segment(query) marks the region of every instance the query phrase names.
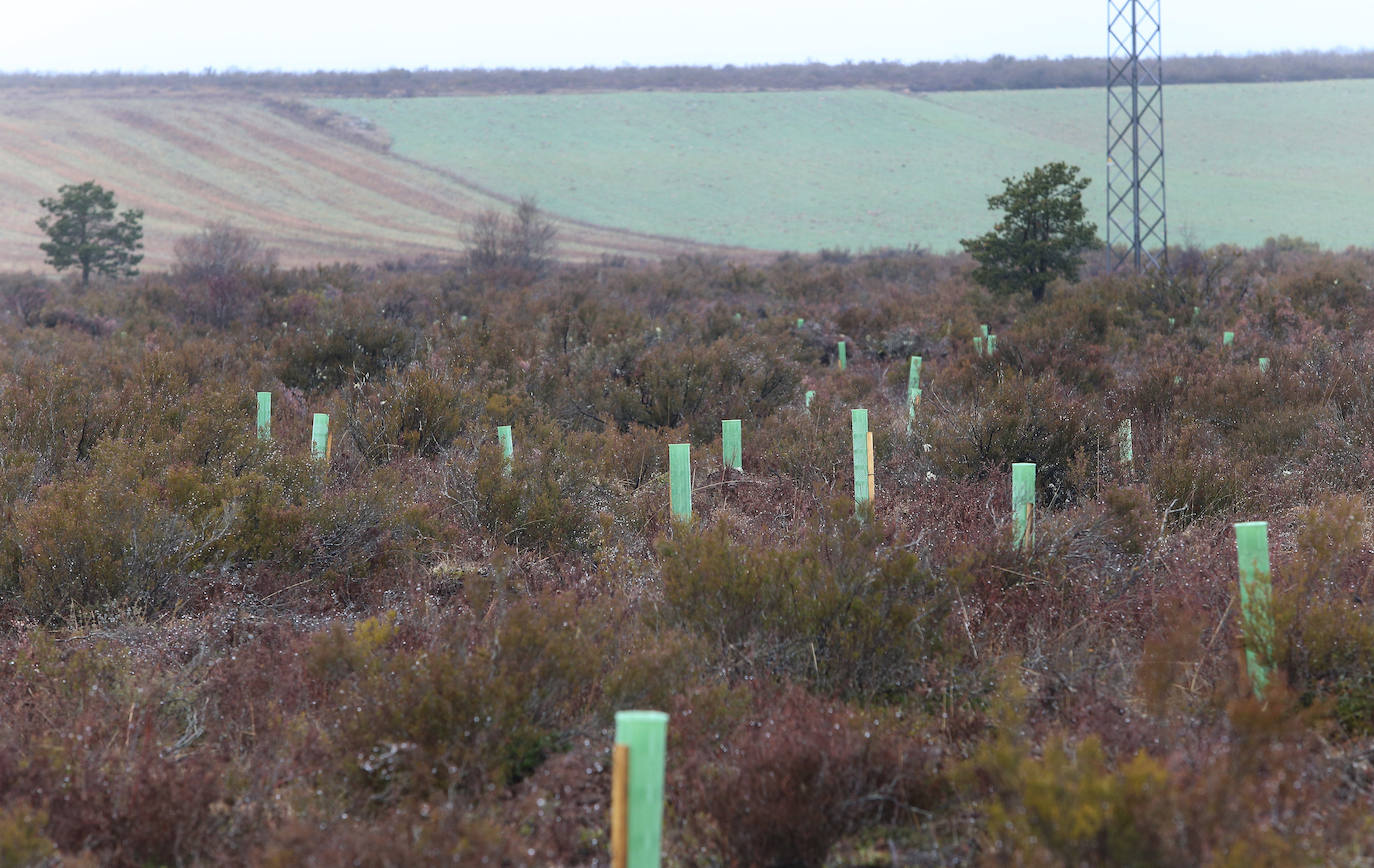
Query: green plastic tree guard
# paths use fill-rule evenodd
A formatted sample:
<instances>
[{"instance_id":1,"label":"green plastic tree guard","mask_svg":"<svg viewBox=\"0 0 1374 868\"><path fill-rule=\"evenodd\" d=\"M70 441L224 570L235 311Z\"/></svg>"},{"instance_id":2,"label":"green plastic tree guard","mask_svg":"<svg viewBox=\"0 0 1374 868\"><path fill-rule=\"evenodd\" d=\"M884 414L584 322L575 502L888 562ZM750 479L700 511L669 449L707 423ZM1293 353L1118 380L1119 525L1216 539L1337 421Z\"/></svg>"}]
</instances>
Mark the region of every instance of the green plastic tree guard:
<instances>
[{"instance_id":1,"label":"green plastic tree guard","mask_svg":"<svg viewBox=\"0 0 1374 868\"><path fill-rule=\"evenodd\" d=\"M815 390L808 390L805 392L804 401L805 407L809 413L809 411L814 400L816 394Z\"/></svg>"},{"instance_id":2,"label":"green plastic tree guard","mask_svg":"<svg viewBox=\"0 0 1374 868\"><path fill-rule=\"evenodd\" d=\"M1230 331L1224 331L1222 340L1223 346L1231 346L1234 342L1234 332Z\"/></svg>"},{"instance_id":3,"label":"green plastic tree guard","mask_svg":"<svg viewBox=\"0 0 1374 868\"><path fill-rule=\"evenodd\" d=\"M666 735L668 714L656 711L622 711L615 714L615 743L628 747L628 762L627 849L626 868L656 868L660 865L666 759Z\"/></svg>"},{"instance_id":4,"label":"green plastic tree guard","mask_svg":"<svg viewBox=\"0 0 1374 868\"><path fill-rule=\"evenodd\" d=\"M869 504L871 496L869 483L868 464L868 411L864 409L851 409L851 417L855 495L856 508L862 508Z\"/></svg>"},{"instance_id":5,"label":"green plastic tree guard","mask_svg":"<svg viewBox=\"0 0 1374 868\"><path fill-rule=\"evenodd\" d=\"M1274 625L1271 604L1271 575L1266 521L1235 523L1242 622L1247 668L1257 698L1262 698L1270 679L1270 666L1273 656Z\"/></svg>"},{"instance_id":6,"label":"green plastic tree guard","mask_svg":"<svg viewBox=\"0 0 1374 868\"><path fill-rule=\"evenodd\" d=\"M311 449L312 458L319 460L327 460L329 449L329 415L324 413L314 413L313 418Z\"/></svg>"},{"instance_id":7,"label":"green plastic tree guard","mask_svg":"<svg viewBox=\"0 0 1374 868\"><path fill-rule=\"evenodd\" d=\"M497 428L498 437L501 447L504 465L504 471L507 475L511 472L513 464L513 445L512 426L504 425Z\"/></svg>"},{"instance_id":8,"label":"green plastic tree guard","mask_svg":"<svg viewBox=\"0 0 1374 868\"><path fill-rule=\"evenodd\" d=\"M990 356L994 354L996 350L996 345L997 335L993 334L986 335L986 346L987 354Z\"/></svg>"},{"instance_id":9,"label":"green plastic tree guard","mask_svg":"<svg viewBox=\"0 0 1374 868\"><path fill-rule=\"evenodd\" d=\"M1267 357L1259 357L1258 363L1261 373L1267 373L1270 366L1270 359Z\"/></svg>"},{"instance_id":10,"label":"green plastic tree guard","mask_svg":"<svg viewBox=\"0 0 1374 868\"><path fill-rule=\"evenodd\" d=\"M1013 545L1019 548L1028 548L1034 545L1034 508L1036 492L1036 463L1012 463L1012 497Z\"/></svg>"},{"instance_id":11,"label":"green plastic tree guard","mask_svg":"<svg viewBox=\"0 0 1374 868\"><path fill-rule=\"evenodd\" d=\"M976 354L980 356L984 355L984 338L981 336L976 336L972 339Z\"/></svg>"},{"instance_id":12,"label":"green plastic tree guard","mask_svg":"<svg viewBox=\"0 0 1374 868\"><path fill-rule=\"evenodd\" d=\"M742 471L742 432L741 419L722 420L722 457L724 466L737 471Z\"/></svg>"},{"instance_id":13,"label":"green plastic tree guard","mask_svg":"<svg viewBox=\"0 0 1374 868\"><path fill-rule=\"evenodd\" d=\"M804 318L799 317L796 321L796 327L799 329L803 327L805 323Z\"/></svg>"},{"instance_id":14,"label":"green plastic tree guard","mask_svg":"<svg viewBox=\"0 0 1374 868\"><path fill-rule=\"evenodd\" d=\"M845 341L838 341L838 364L839 370L844 371L847 367L847 350Z\"/></svg>"},{"instance_id":15,"label":"green plastic tree guard","mask_svg":"<svg viewBox=\"0 0 1374 868\"><path fill-rule=\"evenodd\" d=\"M260 440L269 440L271 436L271 415L272 393L268 391L258 391L257 396L257 435Z\"/></svg>"},{"instance_id":16,"label":"green plastic tree guard","mask_svg":"<svg viewBox=\"0 0 1374 868\"><path fill-rule=\"evenodd\" d=\"M907 434L911 435L916 413L916 408L921 399L920 376L922 361L922 356L910 356L909 367L907 401Z\"/></svg>"},{"instance_id":17,"label":"green plastic tree guard","mask_svg":"<svg viewBox=\"0 0 1374 868\"><path fill-rule=\"evenodd\" d=\"M1168 324L1171 330L1175 325L1175 317L1168 317Z\"/></svg>"},{"instance_id":18,"label":"green plastic tree guard","mask_svg":"<svg viewBox=\"0 0 1374 868\"><path fill-rule=\"evenodd\" d=\"M980 326L981 336L985 338L989 337L989 326L986 324L981 324Z\"/></svg>"},{"instance_id":19,"label":"green plastic tree guard","mask_svg":"<svg viewBox=\"0 0 1374 868\"><path fill-rule=\"evenodd\" d=\"M1133 469L1133 444L1132 421L1128 417L1120 423L1118 434L1118 440L1120 459L1121 464L1128 469Z\"/></svg>"},{"instance_id":20,"label":"green plastic tree guard","mask_svg":"<svg viewBox=\"0 0 1374 868\"><path fill-rule=\"evenodd\" d=\"M679 443L669 445L670 473L670 497L671 509L674 520L688 524L692 518L692 482L690 460L690 444Z\"/></svg>"}]
</instances>

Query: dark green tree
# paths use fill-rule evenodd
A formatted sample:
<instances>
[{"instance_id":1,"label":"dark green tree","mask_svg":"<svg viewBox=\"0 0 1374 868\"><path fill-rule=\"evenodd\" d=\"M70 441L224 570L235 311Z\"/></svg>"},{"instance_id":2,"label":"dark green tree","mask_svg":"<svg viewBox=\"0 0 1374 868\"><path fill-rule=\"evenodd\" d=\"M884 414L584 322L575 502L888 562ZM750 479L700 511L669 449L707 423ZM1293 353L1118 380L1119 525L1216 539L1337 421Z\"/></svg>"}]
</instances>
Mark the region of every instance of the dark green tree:
<instances>
[{"instance_id":1,"label":"dark green tree","mask_svg":"<svg viewBox=\"0 0 1374 868\"><path fill-rule=\"evenodd\" d=\"M57 198L43 198L39 204L49 213L35 222L50 240L40 244L48 263L59 272L72 267L80 267L83 285L88 285L92 273L116 278L135 275L142 258L142 210L129 209L116 216L116 204L113 192L104 189L92 180L80 184L60 186Z\"/></svg>"},{"instance_id":2,"label":"dark green tree","mask_svg":"<svg viewBox=\"0 0 1374 868\"><path fill-rule=\"evenodd\" d=\"M1081 195L1091 180L1077 177L1079 169L1062 162L1053 162L1037 168L1018 179L1004 178L1004 191L988 198L988 209L1003 211L1003 217L990 232L976 238L961 240L961 245L979 264L973 275L974 279L994 292L1008 294L1029 291L1036 302L1043 298L1047 287L1055 278L1076 279L1084 250L1098 246L1095 225L1086 221Z\"/></svg>"}]
</instances>

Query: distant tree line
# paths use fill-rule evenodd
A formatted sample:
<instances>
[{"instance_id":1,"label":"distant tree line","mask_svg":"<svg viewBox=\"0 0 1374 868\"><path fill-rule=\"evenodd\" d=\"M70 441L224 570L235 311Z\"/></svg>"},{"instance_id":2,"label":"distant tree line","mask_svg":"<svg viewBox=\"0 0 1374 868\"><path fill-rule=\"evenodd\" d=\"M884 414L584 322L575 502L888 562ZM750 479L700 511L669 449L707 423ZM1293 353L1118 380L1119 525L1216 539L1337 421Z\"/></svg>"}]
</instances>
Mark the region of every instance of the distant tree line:
<instances>
[{"instance_id":1,"label":"distant tree line","mask_svg":"<svg viewBox=\"0 0 1374 868\"><path fill-rule=\"evenodd\" d=\"M820 63L709 67L685 66L521 70L515 69L389 70L373 72L316 72L308 73L213 71L147 75L108 72L79 75L26 73L0 75L0 89L33 88L152 88L172 92L212 86L262 93L289 93L321 96L398 97L477 93L487 94L619 90L801 90L855 87L924 91L1098 87L1105 83L1106 69L1102 57L1018 58L999 54L989 59L906 64L882 61L829 65ZM1374 78L1374 52L1312 52L1236 56L1206 55L1165 58L1165 84L1274 82L1359 78Z\"/></svg>"}]
</instances>

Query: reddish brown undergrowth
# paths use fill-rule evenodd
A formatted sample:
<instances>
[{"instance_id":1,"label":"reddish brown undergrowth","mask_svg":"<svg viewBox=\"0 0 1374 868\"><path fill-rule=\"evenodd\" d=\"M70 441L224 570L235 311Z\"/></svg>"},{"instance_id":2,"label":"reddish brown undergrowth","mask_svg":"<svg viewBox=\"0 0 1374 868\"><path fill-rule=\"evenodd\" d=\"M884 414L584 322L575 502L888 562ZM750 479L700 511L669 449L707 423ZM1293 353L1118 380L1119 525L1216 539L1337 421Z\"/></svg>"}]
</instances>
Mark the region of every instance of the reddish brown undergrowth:
<instances>
[{"instance_id":1,"label":"reddish brown undergrowth","mask_svg":"<svg viewBox=\"0 0 1374 868\"><path fill-rule=\"evenodd\" d=\"M896 252L742 265L704 258L562 267L521 286L441 268L273 270L244 275L233 316L206 317L193 286L158 277L86 291L21 275L0 281L0 864L606 865L613 712L645 706L671 712L664 854L667 865L768 866L993 864L1361 864L1373 848L1374 631L1369 624L1374 395L1365 327L1374 322L1374 258L1278 239L1258 250L1184 251L1173 277L1089 277L1037 305L982 293L958 259ZM1269 520L1274 585L1273 685L1257 699L1244 665L1232 523ZM1009 464L1027 460L1041 468L1032 542L1012 545ZM869 410L877 495L871 510L854 509L850 409ZM667 502L667 445L692 443L694 523L674 525ZM722 467L721 418L743 420L743 471ZM331 457L313 461L307 448L313 412L331 414ZM923 356L922 402L909 420L904 400L909 356ZM255 437L253 392L274 393L271 440ZM1000 337L993 355L976 355L971 340L984 322ZM512 426L515 455L505 464L496 426ZM1127 419L1135 436L1129 464L1116 437Z\"/></svg>"}]
</instances>

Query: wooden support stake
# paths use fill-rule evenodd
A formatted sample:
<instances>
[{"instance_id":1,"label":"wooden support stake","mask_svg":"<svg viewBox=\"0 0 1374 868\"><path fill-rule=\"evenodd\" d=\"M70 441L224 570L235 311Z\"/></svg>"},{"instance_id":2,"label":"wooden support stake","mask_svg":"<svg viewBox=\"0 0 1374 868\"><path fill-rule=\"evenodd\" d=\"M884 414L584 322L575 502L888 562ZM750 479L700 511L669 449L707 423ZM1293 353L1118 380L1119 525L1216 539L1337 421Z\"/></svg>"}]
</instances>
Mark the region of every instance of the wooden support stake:
<instances>
[{"instance_id":1,"label":"wooden support stake","mask_svg":"<svg viewBox=\"0 0 1374 868\"><path fill-rule=\"evenodd\" d=\"M873 440L873 434L870 429L866 435L867 470L870 501L876 497L876 480L874 470L875 458Z\"/></svg>"},{"instance_id":2,"label":"wooden support stake","mask_svg":"<svg viewBox=\"0 0 1374 868\"><path fill-rule=\"evenodd\" d=\"M271 415L272 393L268 391L258 391L257 396L257 435L260 440L270 440L271 434Z\"/></svg>"},{"instance_id":3,"label":"wooden support stake","mask_svg":"<svg viewBox=\"0 0 1374 868\"><path fill-rule=\"evenodd\" d=\"M734 419L730 420L722 420L722 453L723 465L727 468L742 472L742 432L741 420Z\"/></svg>"},{"instance_id":4,"label":"wooden support stake","mask_svg":"<svg viewBox=\"0 0 1374 868\"><path fill-rule=\"evenodd\" d=\"M628 856L628 811L629 747L623 744L615 744L613 750L611 811L611 868L626 868Z\"/></svg>"},{"instance_id":5,"label":"wooden support stake","mask_svg":"<svg viewBox=\"0 0 1374 868\"><path fill-rule=\"evenodd\" d=\"M1248 673L1257 698L1262 698L1270 679L1273 655L1274 625L1271 604L1271 575L1266 521L1235 523L1243 636Z\"/></svg>"}]
</instances>

